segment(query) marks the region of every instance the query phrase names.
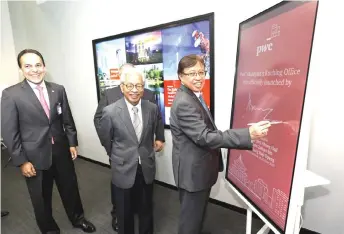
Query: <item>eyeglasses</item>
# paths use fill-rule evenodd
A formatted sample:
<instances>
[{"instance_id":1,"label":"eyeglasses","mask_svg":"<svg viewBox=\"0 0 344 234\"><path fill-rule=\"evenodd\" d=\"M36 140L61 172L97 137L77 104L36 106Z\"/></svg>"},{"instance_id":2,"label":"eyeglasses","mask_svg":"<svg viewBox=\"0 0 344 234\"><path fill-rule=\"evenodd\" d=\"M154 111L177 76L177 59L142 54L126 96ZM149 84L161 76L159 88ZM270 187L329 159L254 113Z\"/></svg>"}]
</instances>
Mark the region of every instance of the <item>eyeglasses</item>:
<instances>
[{"instance_id":1,"label":"eyeglasses","mask_svg":"<svg viewBox=\"0 0 344 234\"><path fill-rule=\"evenodd\" d=\"M129 84L122 84L130 91L135 87L138 91L142 91L144 89L144 85L142 84L135 84L135 85L131 83L127 83Z\"/></svg>"},{"instance_id":2,"label":"eyeglasses","mask_svg":"<svg viewBox=\"0 0 344 234\"><path fill-rule=\"evenodd\" d=\"M198 74L199 77L203 77L208 73L205 71L199 71L201 72L196 72L186 73L182 73L185 75L189 77L196 77Z\"/></svg>"}]
</instances>

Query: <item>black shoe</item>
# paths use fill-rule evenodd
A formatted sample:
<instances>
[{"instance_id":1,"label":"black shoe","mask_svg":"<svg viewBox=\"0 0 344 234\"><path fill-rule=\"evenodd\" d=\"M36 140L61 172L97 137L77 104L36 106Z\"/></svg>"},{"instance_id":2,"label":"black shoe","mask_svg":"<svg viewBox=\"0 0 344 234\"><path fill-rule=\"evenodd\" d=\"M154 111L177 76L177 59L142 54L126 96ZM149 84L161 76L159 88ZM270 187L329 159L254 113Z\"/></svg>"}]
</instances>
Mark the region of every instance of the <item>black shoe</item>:
<instances>
[{"instance_id":1,"label":"black shoe","mask_svg":"<svg viewBox=\"0 0 344 234\"><path fill-rule=\"evenodd\" d=\"M113 207L110 213L111 213L112 218L115 219L117 218L116 211L116 209L114 205Z\"/></svg>"},{"instance_id":2,"label":"black shoe","mask_svg":"<svg viewBox=\"0 0 344 234\"><path fill-rule=\"evenodd\" d=\"M117 218L113 218L112 221L112 227L115 232L118 232L118 225Z\"/></svg>"},{"instance_id":3,"label":"black shoe","mask_svg":"<svg viewBox=\"0 0 344 234\"><path fill-rule=\"evenodd\" d=\"M9 212L7 211L1 211L1 217L3 217L9 215Z\"/></svg>"},{"instance_id":4,"label":"black shoe","mask_svg":"<svg viewBox=\"0 0 344 234\"><path fill-rule=\"evenodd\" d=\"M96 231L96 229L94 225L90 222L88 221L84 218L79 221L73 224L73 227L82 229L84 232L91 233Z\"/></svg>"}]
</instances>

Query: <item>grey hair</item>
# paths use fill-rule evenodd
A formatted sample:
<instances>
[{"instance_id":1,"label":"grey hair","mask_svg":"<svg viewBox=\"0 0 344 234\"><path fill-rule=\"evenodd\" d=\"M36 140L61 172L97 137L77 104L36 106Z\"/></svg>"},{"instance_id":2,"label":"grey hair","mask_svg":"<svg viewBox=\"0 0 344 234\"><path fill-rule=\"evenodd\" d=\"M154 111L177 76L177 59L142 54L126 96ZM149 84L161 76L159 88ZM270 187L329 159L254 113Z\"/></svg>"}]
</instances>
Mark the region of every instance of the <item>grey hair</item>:
<instances>
[{"instance_id":1,"label":"grey hair","mask_svg":"<svg viewBox=\"0 0 344 234\"><path fill-rule=\"evenodd\" d=\"M119 70L120 79L120 83L123 84L128 76L132 75L136 75L141 76L143 83L145 83L145 78L144 74L135 68L135 66L129 63L126 63L121 66Z\"/></svg>"}]
</instances>

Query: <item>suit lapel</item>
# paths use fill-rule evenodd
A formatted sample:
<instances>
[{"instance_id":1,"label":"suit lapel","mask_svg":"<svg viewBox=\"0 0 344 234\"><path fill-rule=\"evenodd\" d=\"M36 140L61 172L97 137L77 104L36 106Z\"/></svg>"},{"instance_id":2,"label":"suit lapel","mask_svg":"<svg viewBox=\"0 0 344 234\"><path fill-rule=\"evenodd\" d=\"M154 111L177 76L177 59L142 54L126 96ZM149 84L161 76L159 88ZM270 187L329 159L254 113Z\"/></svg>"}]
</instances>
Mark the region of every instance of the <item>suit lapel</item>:
<instances>
[{"instance_id":1,"label":"suit lapel","mask_svg":"<svg viewBox=\"0 0 344 234\"><path fill-rule=\"evenodd\" d=\"M129 132L134 138L138 143L138 140L132 123L131 118L129 113L128 108L125 102L124 98L120 98L122 99L118 100L121 111L120 115L122 120L127 128Z\"/></svg>"},{"instance_id":2,"label":"suit lapel","mask_svg":"<svg viewBox=\"0 0 344 234\"><path fill-rule=\"evenodd\" d=\"M140 144L142 140L145 132L147 128L149 119L149 113L150 113L149 109L149 105L148 101L144 100L141 99L141 103L142 117L142 130L141 137L139 142Z\"/></svg>"},{"instance_id":3,"label":"suit lapel","mask_svg":"<svg viewBox=\"0 0 344 234\"><path fill-rule=\"evenodd\" d=\"M199 106L200 108L206 112L206 114L208 117L214 128L215 129L217 129L212 116L209 110L210 109L205 109L201 103L198 97L189 89L183 85L182 86L181 84L180 89L183 91L189 94L195 101Z\"/></svg>"},{"instance_id":4,"label":"suit lapel","mask_svg":"<svg viewBox=\"0 0 344 234\"><path fill-rule=\"evenodd\" d=\"M57 92L52 88L51 83L47 82L45 82L45 84L46 86L49 99L50 107L50 119L52 119L52 117L56 115L56 113L57 107L55 105L58 99L57 94Z\"/></svg>"},{"instance_id":5,"label":"suit lapel","mask_svg":"<svg viewBox=\"0 0 344 234\"><path fill-rule=\"evenodd\" d=\"M202 104L200 103L202 107L206 112L215 130L216 129L217 129L212 116L208 108L204 108ZM198 100L199 102L201 101L199 100Z\"/></svg>"},{"instance_id":6,"label":"suit lapel","mask_svg":"<svg viewBox=\"0 0 344 234\"><path fill-rule=\"evenodd\" d=\"M41 115L45 117L42 118L44 118L49 121L49 120L40 102L35 93L32 89L31 87L25 79L22 83L22 87L24 91L25 95L27 98L27 100L35 106L35 108L39 110Z\"/></svg>"}]
</instances>

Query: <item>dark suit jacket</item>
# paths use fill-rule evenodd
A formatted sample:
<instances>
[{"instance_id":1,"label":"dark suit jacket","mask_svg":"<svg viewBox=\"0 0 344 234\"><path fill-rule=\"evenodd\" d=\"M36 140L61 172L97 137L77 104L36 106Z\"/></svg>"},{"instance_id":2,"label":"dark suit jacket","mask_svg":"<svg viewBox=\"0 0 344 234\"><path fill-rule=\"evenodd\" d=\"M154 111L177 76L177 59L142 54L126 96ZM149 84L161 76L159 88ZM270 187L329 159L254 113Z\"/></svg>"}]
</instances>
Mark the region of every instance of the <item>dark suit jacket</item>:
<instances>
[{"instance_id":1,"label":"dark suit jacket","mask_svg":"<svg viewBox=\"0 0 344 234\"><path fill-rule=\"evenodd\" d=\"M15 166L19 166L28 161L32 163L36 169L41 170L48 169L52 163L52 136L56 144L60 144L64 146L78 146L77 133L65 90L63 86L53 83L45 81L48 93L50 105L50 119L47 117L41 104L34 92L26 80L24 81L8 88L3 91L1 102L1 124L2 136L5 143L11 156ZM57 110L58 106L61 106L62 113L58 114Z\"/></svg>"},{"instance_id":2,"label":"dark suit jacket","mask_svg":"<svg viewBox=\"0 0 344 234\"><path fill-rule=\"evenodd\" d=\"M102 117L99 123L99 137L102 144L105 148L110 158L112 171L112 183L118 187L125 189L130 188L133 186L135 179L139 157L140 155L142 169L145 181L148 184L153 183L155 176L155 162L154 139L154 134L157 134L162 121L157 105L154 104L146 100L141 100L142 118L142 130L141 139L138 141L127 106L123 97L120 100L104 108L103 111Z\"/></svg>"},{"instance_id":3,"label":"dark suit jacket","mask_svg":"<svg viewBox=\"0 0 344 234\"><path fill-rule=\"evenodd\" d=\"M220 148L245 149L251 149L252 145L248 129L227 130L223 132L217 129L209 112L204 109L197 96L189 89L182 85L177 92L171 108L170 126L171 130L173 143L172 156L173 171L175 180L177 187L184 189L190 192L195 192L211 188L216 183L218 176L218 172L223 170L223 165Z\"/></svg>"},{"instance_id":4,"label":"dark suit jacket","mask_svg":"<svg viewBox=\"0 0 344 234\"><path fill-rule=\"evenodd\" d=\"M96 112L94 116L94 124L98 135L99 137L99 122L102 117L102 114L103 108L117 101L123 97L123 94L119 86L110 89L106 89L99 102ZM152 91L148 89L144 89L144 93L142 99L147 100L157 105L156 100ZM156 140L159 140L164 142L164 126L162 122L158 124L158 129L159 129L156 134ZM159 116L161 115L159 111Z\"/></svg>"}]
</instances>

